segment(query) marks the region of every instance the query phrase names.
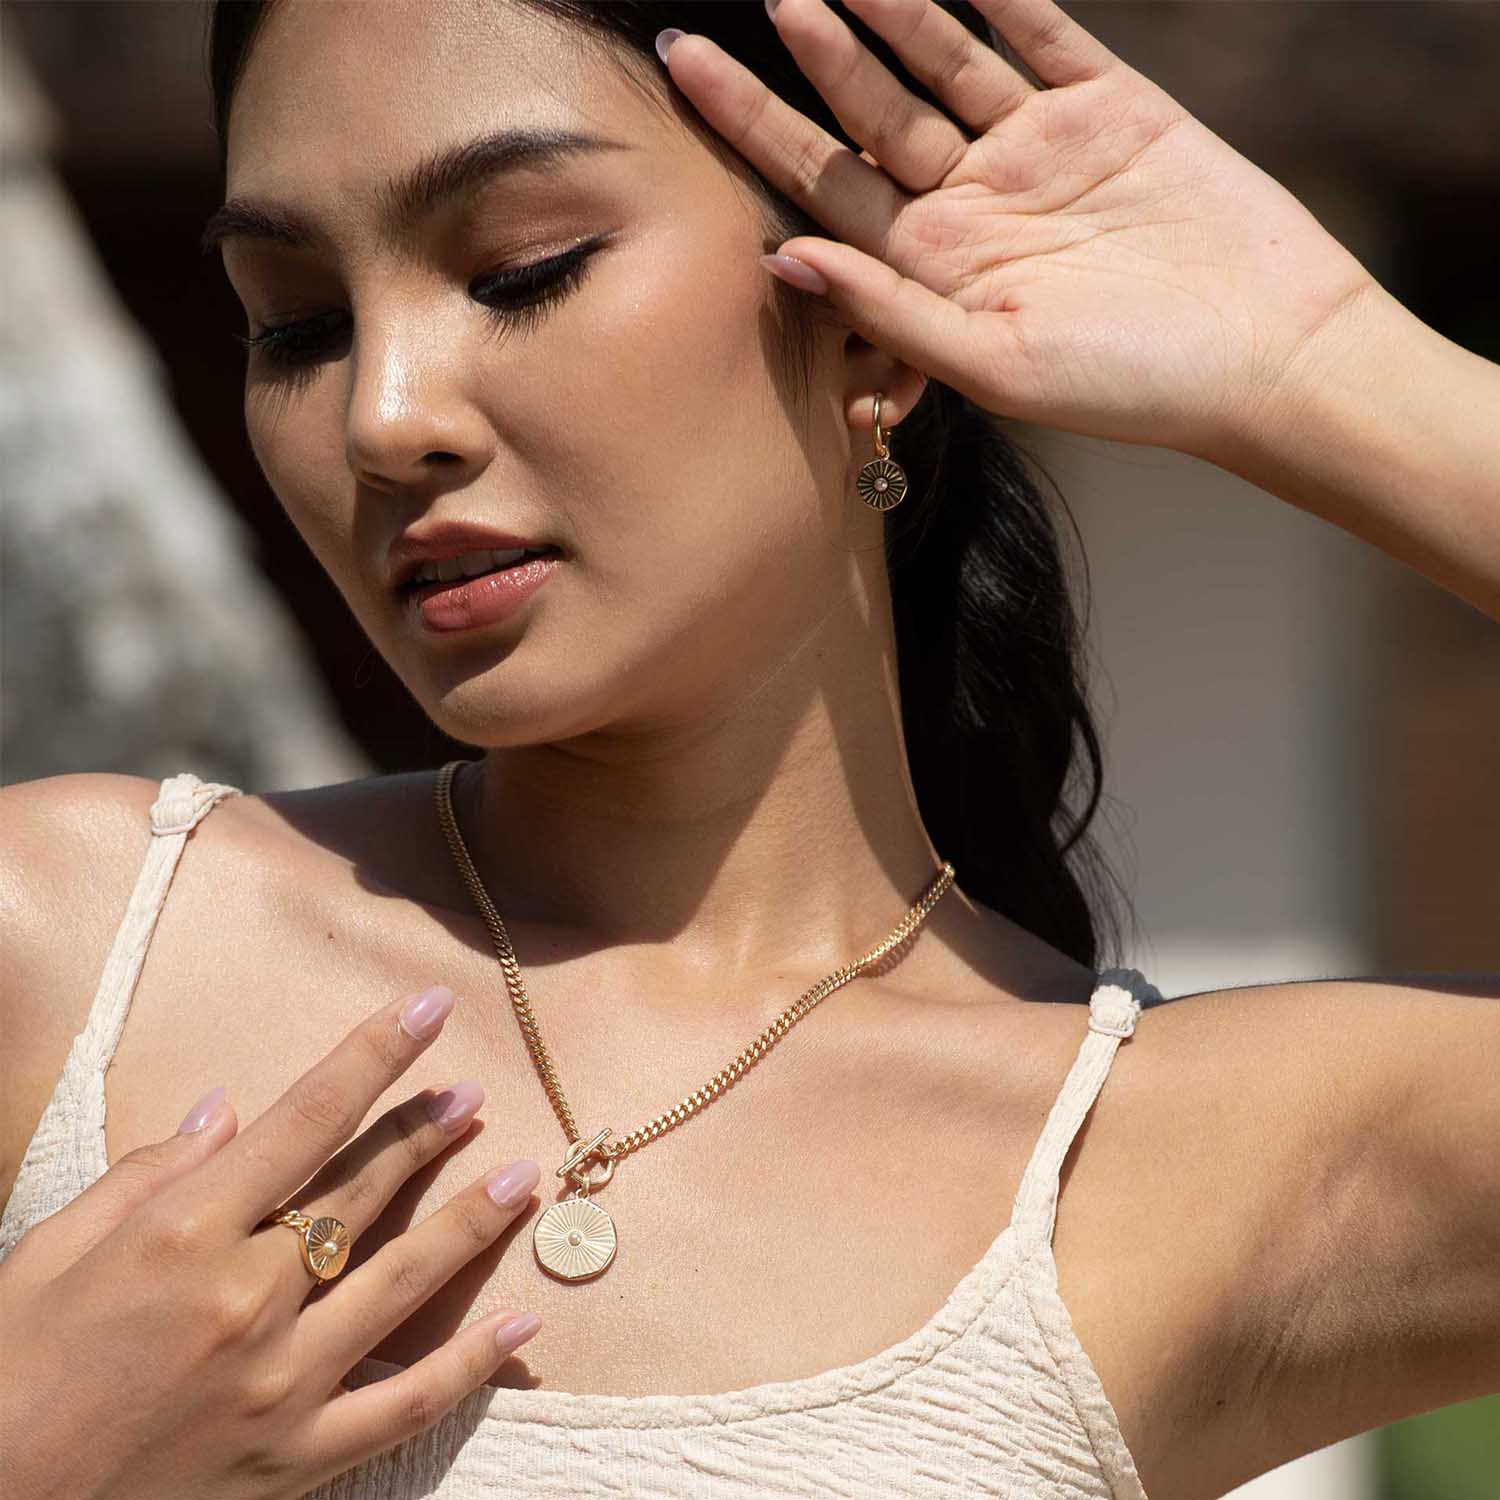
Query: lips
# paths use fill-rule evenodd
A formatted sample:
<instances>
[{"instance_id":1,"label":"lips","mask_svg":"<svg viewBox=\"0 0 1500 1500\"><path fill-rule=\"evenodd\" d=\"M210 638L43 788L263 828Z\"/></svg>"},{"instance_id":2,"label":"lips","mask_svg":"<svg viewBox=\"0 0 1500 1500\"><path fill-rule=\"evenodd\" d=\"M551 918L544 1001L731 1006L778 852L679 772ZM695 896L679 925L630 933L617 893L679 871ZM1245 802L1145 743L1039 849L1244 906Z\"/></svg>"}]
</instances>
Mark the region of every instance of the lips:
<instances>
[{"instance_id":1,"label":"lips","mask_svg":"<svg viewBox=\"0 0 1500 1500\"><path fill-rule=\"evenodd\" d=\"M560 548L548 546L533 551L507 564L499 565L481 573L459 575L449 579L417 579L411 576L398 586L398 591L420 602L436 593L457 589L465 585L503 573L521 569L537 562L560 556Z\"/></svg>"},{"instance_id":2,"label":"lips","mask_svg":"<svg viewBox=\"0 0 1500 1500\"><path fill-rule=\"evenodd\" d=\"M530 550L505 562L498 562L480 572L464 571L448 579L410 576L398 586L398 592L418 598L426 597L433 592L460 587L465 584L523 567L536 561L559 557L560 549L551 545ZM442 559L419 561L417 568L430 573L433 563L440 563Z\"/></svg>"},{"instance_id":3,"label":"lips","mask_svg":"<svg viewBox=\"0 0 1500 1500\"><path fill-rule=\"evenodd\" d=\"M555 551L550 555L535 557L465 580L430 581L404 590L406 608L412 621L432 639L503 622L522 610L530 598L561 568L561 554Z\"/></svg>"},{"instance_id":4,"label":"lips","mask_svg":"<svg viewBox=\"0 0 1500 1500\"><path fill-rule=\"evenodd\" d=\"M564 549L544 539L504 533L483 524L449 520L414 527L396 539L389 549L387 564L388 585L395 591L405 593L414 575L423 565L458 558L468 553L521 549L544 550L561 555Z\"/></svg>"}]
</instances>

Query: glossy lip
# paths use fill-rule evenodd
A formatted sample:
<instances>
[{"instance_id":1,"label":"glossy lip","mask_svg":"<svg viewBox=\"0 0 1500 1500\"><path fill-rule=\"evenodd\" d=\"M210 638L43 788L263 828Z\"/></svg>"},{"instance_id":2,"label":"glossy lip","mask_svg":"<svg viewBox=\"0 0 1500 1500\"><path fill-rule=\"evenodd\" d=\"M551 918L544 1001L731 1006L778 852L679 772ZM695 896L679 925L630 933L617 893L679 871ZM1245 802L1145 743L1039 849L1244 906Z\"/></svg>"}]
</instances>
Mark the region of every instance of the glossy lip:
<instances>
[{"instance_id":1,"label":"glossy lip","mask_svg":"<svg viewBox=\"0 0 1500 1500\"><path fill-rule=\"evenodd\" d=\"M436 634L468 631L508 619L559 569L562 557L551 555L536 558L469 580L432 581L406 590L406 607L423 630Z\"/></svg>"},{"instance_id":2,"label":"glossy lip","mask_svg":"<svg viewBox=\"0 0 1500 1500\"><path fill-rule=\"evenodd\" d=\"M390 589L401 591L424 562L455 558L469 552L518 548L535 549L557 545L541 539L520 537L477 523L445 520L410 529L391 542L387 558L387 578ZM558 545L558 555L566 555Z\"/></svg>"}]
</instances>

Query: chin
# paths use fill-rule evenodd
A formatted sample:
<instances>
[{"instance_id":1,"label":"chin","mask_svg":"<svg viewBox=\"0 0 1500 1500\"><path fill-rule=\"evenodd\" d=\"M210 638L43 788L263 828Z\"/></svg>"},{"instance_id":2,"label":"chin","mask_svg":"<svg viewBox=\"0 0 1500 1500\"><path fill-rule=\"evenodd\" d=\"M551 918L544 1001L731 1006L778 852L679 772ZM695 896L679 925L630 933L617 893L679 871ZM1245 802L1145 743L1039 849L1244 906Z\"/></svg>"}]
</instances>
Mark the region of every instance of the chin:
<instances>
[{"instance_id":1,"label":"chin","mask_svg":"<svg viewBox=\"0 0 1500 1500\"><path fill-rule=\"evenodd\" d=\"M589 668L589 680L579 681L575 672L533 661L522 662L522 651L450 678L441 684L431 682L430 666L423 673L430 680L422 690L404 678L429 719L448 736L479 749L513 748L571 739L605 728L610 722L611 677L599 662L580 656Z\"/></svg>"}]
</instances>

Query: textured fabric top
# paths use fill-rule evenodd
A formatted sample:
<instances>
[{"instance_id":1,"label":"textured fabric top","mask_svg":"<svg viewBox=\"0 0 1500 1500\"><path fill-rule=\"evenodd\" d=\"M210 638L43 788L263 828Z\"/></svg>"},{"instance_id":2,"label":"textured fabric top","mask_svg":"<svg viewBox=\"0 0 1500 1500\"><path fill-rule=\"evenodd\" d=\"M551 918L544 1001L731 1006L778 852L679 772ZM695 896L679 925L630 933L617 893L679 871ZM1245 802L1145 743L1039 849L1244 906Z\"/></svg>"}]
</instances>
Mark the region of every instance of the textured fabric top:
<instances>
[{"instance_id":1,"label":"textured fabric top","mask_svg":"<svg viewBox=\"0 0 1500 1500\"><path fill-rule=\"evenodd\" d=\"M777 1500L798 1495L827 1500L958 1500L987 1495L1012 1500L1145 1500L1114 1412L1060 1297L1052 1245L1062 1162L1142 1007L1162 998L1136 969L1109 969L1098 976L1080 1049L1044 1124L1012 1204L1010 1221L931 1318L907 1338L860 1361L805 1377L715 1394L626 1396L481 1386L431 1428L307 1493L303 1500L496 1500L500 1497L628 1497L635 1500ZM0 1259L32 1224L59 1209L106 1171L104 1074L118 1042L157 918L186 838L213 806L239 790L185 773L165 778L150 815L154 837L100 980L85 1028L78 1035L26 1153L0 1225ZM402 1368L367 1356L344 1379L355 1388Z\"/></svg>"}]
</instances>

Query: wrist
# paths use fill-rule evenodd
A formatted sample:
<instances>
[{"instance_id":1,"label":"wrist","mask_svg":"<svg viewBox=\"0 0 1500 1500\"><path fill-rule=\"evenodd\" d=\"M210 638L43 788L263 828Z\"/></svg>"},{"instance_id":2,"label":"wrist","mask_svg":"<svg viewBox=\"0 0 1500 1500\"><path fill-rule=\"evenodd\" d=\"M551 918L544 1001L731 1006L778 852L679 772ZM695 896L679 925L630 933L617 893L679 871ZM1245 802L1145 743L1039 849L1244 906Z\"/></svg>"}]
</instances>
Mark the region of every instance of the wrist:
<instances>
[{"instance_id":1,"label":"wrist","mask_svg":"<svg viewBox=\"0 0 1500 1500\"><path fill-rule=\"evenodd\" d=\"M1279 369L1266 394L1224 426L1194 454L1372 544L1495 617L1500 619L1500 495L1494 477L1500 464L1500 439L1494 431L1493 412L1500 408L1500 367L1456 344L1423 322L1374 281L1344 301Z\"/></svg>"},{"instance_id":2,"label":"wrist","mask_svg":"<svg viewBox=\"0 0 1500 1500\"><path fill-rule=\"evenodd\" d=\"M1194 455L1256 481L1247 470L1273 470L1293 458L1300 438L1355 426L1379 402L1381 382L1400 369L1404 350L1424 334L1433 333L1375 280L1370 279L1355 286L1286 357L1264 375L1208 433Z\"/></svg>"}]
</instances>

